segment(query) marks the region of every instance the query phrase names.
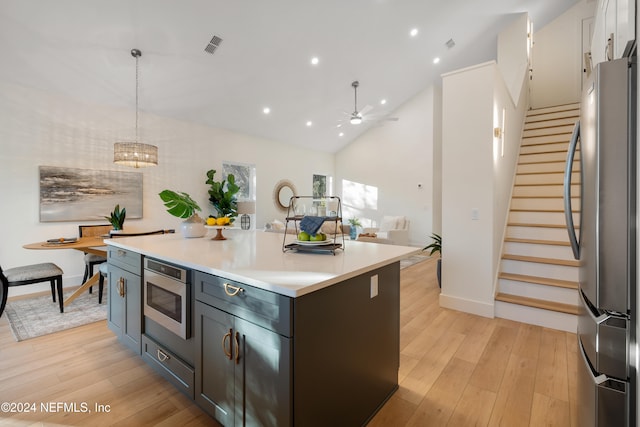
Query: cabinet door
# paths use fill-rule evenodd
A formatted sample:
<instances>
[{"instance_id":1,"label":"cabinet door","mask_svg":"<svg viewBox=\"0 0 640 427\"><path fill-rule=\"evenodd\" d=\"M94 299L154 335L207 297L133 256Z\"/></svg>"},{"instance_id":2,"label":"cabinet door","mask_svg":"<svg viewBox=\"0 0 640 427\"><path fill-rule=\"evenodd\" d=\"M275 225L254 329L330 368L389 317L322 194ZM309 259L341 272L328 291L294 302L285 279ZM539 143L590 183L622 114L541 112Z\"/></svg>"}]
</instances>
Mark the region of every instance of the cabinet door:
<instances>
[{"instance_id":1,"label":"cabinet door","mask_svg":"<svg viewBox=\"0 0 640 427\"><path fill-rule=\"evenodd\" d=\"M125 271L126 274L124 282L125 304L124 310L125 314L124 321L124 328L122 338L123 343L139 354L141 354L142 322L142 284L140 276Z\"/></svg>"},{"instance_id":2,"label":"cabinet door","mask_svg":"<svg viewBox=\"0 0 640 427\"><path fill-rule=\"evenodd\" d=\"M141 354L141 332L142 316L141 281L140 276L132 273L110 264L108 277L109 283L108 290L109 294L108 305L108 326L118 337L122 342L133 350L138 354Z\"/></svg>"},{"instance_id":3,"label":"cabinet door","mask_svg":"<svg viewBox=\"0 0 640 427\"><path fill-rule=\"evenodd\" d=\"M122 282L127 272L109 263L108 286L108 326L119 338L123 336L125 313L125 303L124 296L122 293Z\"/></svg>"},{"instance_id":4,"label":"cabinet door","mask_svg":"<svg viewBox=\"0 0 640 427\"><path fill-rule=\"evenodd\" d=\"M291 339L238 318L235 318L234 346L239 346L238 357L238 362L235 366L235 394L236 406L235 425L260 426L275 426L282 427L292 425L291 386ZM236 332L238 336L236 341Z\"/></svg>"},{"instance_id":5,"label":"cabinet door","mask_svg":"<svg viewBox=\"0 0 640 427\"><path fill-rule=\"evenodd\" d=\"M234 344L233 335L234 317L222 311L200 302L196 302L195 312L196 323L195 327L196 337L196 379L195 400L201 407L222 424L226 426L234 426L234 375L235 363L233 359L232 349Z\"/></svg>"}]
</instances>

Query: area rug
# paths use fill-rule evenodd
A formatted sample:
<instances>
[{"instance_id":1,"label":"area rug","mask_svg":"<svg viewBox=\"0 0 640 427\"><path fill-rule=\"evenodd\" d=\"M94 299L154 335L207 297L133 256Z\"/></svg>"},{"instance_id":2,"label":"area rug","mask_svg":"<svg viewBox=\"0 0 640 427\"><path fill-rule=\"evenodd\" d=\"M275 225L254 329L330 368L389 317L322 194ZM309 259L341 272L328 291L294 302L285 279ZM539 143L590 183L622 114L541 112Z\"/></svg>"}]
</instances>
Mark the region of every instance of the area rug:
<instances>
[{"instance_id":1,"label":"area rug","mask_svg":"<svg viewBox=\"0 0 640 427\"><path fill-rule=\"evenodd\" d=\"M107 315L107 293L105 288L102 304L98 304L97 288L91 295L86 291L64 308L64 313L60 313L58 303L53 303L50 295L44 295L31 298L16 299L7 302L3 315L6 315L15 339L20 341L69 329L106 319Z\"/></svg>"},{"instance_id":2,"label":"area rug","mask_svg":"<svg viewBox=\"0 0 640 427\"><path fill-rule=\"evenodd\" d=\"M430 258L428 255L423 255L420 254L416 255L412 255L404 259L400 260L400 268L403 269L416 264L420 262L424 261Z\"/></svg>"}]
</instances>

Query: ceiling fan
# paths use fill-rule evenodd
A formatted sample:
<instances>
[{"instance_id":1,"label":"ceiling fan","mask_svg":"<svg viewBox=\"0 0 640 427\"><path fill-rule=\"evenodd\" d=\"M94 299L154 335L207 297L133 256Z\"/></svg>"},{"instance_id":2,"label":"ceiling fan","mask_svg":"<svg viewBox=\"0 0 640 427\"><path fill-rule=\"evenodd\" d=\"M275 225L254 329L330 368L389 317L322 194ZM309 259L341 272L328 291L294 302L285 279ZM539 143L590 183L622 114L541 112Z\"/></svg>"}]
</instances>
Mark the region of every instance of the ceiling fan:
<instances>
[{"instance_id":1,"label":"ceiling fan","mask_svg":"<svg viewBox=\"0 0 640 427\"><path fill-rule=\"evenodd\" d=\"M351 85L354 89L354 110L349 116L349 123L356 125L360 124L364 121L369 121L373 120L376 121L386 120L393 121L397 121L399 118L391 117L382 119L378 119L374 117L369 115L365 116L373 107L370 105L366 105L362 110L358 111L357 104L357 89L359 86L359 81L353 81Z\"/></svg>"}]
</instances>

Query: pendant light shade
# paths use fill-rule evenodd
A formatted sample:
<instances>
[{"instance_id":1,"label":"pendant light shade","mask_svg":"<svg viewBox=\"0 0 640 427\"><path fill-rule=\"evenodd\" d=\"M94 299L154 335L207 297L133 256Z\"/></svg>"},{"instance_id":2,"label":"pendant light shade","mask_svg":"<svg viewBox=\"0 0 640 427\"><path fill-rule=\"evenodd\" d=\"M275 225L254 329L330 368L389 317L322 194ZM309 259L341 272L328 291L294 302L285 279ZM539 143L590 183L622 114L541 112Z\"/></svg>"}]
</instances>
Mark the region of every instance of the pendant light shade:
<instances>
[{"instance_id":1,"label":"pendant light shade","mask_svg":"<svg viewBox=\"0 0 640 427\"><path fill-rule=\"evenodd\" d=\"M138 60L141 55L141 51L137 49L131 49L131 55L136 59L136 90L135 101L136 105L135 132L135 141L122 141L114 143L114 163L137 168L152 166L158 165L158 150L157 146L139 142L138 133Z\"/></svg>"}]
</instances>

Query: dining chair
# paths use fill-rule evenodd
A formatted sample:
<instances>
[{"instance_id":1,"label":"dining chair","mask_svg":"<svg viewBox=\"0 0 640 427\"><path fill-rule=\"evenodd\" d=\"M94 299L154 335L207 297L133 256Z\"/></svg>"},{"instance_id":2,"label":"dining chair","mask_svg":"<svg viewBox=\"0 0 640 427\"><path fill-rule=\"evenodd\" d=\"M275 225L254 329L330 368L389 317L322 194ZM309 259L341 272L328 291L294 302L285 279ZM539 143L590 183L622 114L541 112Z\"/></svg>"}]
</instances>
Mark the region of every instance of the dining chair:
<instances>
[{"instance_id":1,"label":"dining chair","mask_svg":"<svg viewBox=\"0 0 640 427\"><path fill-rule=\"evenodd\" d=\"M160 230L151 231L145 232L123 233L120 232L116 233L110 233L110 238L120 238L125 237L144 236L162 234L170 234L175 233L175 229L170 229L166 230L162 229ZM108 263L102 263L99 267L100 274L99 281L99 304L103 303L102 302L102 298L104 286L104 280L108 273Z\"/></svg>"},{"instance_id":2,"label":"dining chair","mask_svg":"<svg viewBox=\"0 0 640 427\"><path fill-rule=\"evenodd\" d=\"M0 280L2 283L2 289L0 292L0 317L2 314L6 304L7 296L9 287L39 283L49 281L51 285L51 290L53 302L56 303L56 288L59 302L60 313L64 313L62 278L63 270L53 263L40 263L12 268L3 271L0 265Z\"/></svg>"},{"instance_id":3,"label":"dining chair","mask_svg":"<svg viewBox=\"0 0 640 427\"><path fill-rule=\"evenodd\" d=\"M85 237L108 236L113 227L109 224L102 224L98 225L79 225L79 238ZM89 277L93 276L94 266L106 262L106 258L95 254L85 253L84 258L85 268L82 283L85 283ZM92 293L92 287L89 288L89 293Z\"/></svg>"}]
</instances>

